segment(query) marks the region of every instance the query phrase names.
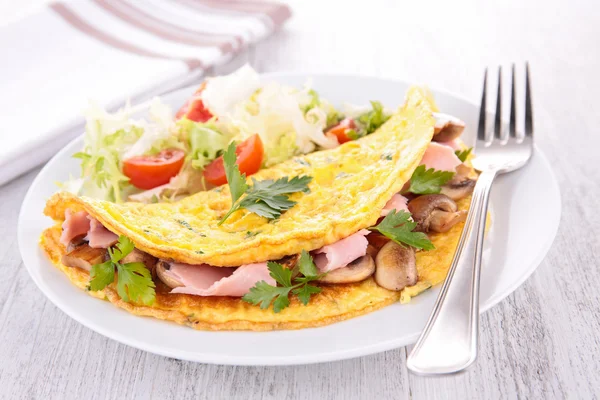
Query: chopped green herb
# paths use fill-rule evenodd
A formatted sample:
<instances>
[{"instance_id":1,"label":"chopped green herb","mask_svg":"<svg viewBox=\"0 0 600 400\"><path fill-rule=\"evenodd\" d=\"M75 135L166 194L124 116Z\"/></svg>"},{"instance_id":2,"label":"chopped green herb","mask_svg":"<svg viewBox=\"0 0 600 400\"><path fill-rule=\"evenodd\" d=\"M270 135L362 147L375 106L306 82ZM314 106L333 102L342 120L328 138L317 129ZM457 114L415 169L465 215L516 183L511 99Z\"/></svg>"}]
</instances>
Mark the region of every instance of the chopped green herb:
<instances>
[{"instance_id":1,"label":"chopped green herb","mask_svg":"<svg viewBox=\"0 0 600 400\"><path fill-rule=\"evenodd\" d=\"M262 232L260 231L247 231L245 237L246 239L254 237L260 233Z\"/></svg>"},{"instance_id":2,"label":"chopped green herb","mask_svg":"<svg viewBox=\"0 0 600 400\"><path fill-rule=\"evenodd\" d=\"M205 253L201 250L196 250L195 253L199 254L203 254Z\"/></svg>"},{"instance_id":3,"label":"chopped green herb","mask_svg":"<svg viewBox=\"0 0 600 400\"><path fill-rule=\"evenodd\" d=\"M307 161L303 159L299 158L298 158L294 160L296 161L294 162L296 162L302 165L307 166L311 166L311 164Z\"/></svg>"},{"instance_id":4,"label":"chopped green herb","mask_svg":"<svg viewBox=\"0 0 600 400\"><path fill-rule=\"evenodd\" d=\"M450 171L443 171L431 169L426 169L425 165L419 165L414 171L411 177L408 191L417 194L436 194L441 192L441 186L442 186L452 179L455 173Z\"/></svg>"},{"instance_id":5,"label":"chopped green herb","mask_svg":"<svg viewBox=\"0 0 600 400\"><path fill-rule=\"evenodd\" d=\"M435 248L434 246L425 233L413 231L417 224L411 218L411 214L403 210L397 212L394 208L388 214L378 225L370 228L370 230L377 231L392 240L401 245L408 245L418 249L431 250Z\"/></svg>"},{"instance_id":6,"label":"chopped green herb","mask_svg":"<svg viewBox=\"0 0 600 400\"><path fill-rule=\"evenodd\" d=\"M184 220L178 219L175 220L175 221L186 228L191 231L195 231L194 230L188 222Z\"/></svg>"},{"instance_id":7,"label":"chopped green herb","mask_svg":"<svg viewBox=\"0 0 600 400\"><path fill-rule=\"evenodd\" d=\"M258 181L252 178L253 184L249 187L246 182L245 175L240 173L239 168L236 164L235 145L231 144L223 156L224 163L227 179L230 189L232 201L232 205L230 209L218 223L220 225L234 212L241 209L245 209L256 214L269 219L276 219L285 211L294 206L296 202L289 199L289 194L300 192L309 193L308 185L313 178L309 176L300 176L291 178L283 177L276 180L266 180ZM244 198L240 197L245 194Z\"/></svg>"},{"instance_id":8,"label":"chopped green herb","mask_svg":"<svg viewBox=\"0 0 600 400\"><path fill-rule=\"evenodd\" d=\"M459 150L455 151L456 156L464 163L467 159L471 153L473 149L473 147L470 148L465 150Z\"/></svg>"},{"instance_id":9,"label":"chopped green herb","mask_svg":"<svg viewBox=\"0 0 600 400\"><path fill-rule=\"evenodd\" d=\"M290 293L296 295L302 304L307 305L312 295L321 292L321 288L308 284L318 279L325 275L319 273L309 253L303 250L299 259L297 267L299 275L294 278L295 272L276 262L268 262L267 264L271 277L281 286L272 286L264 281L258 281L242 299L244 301L254 305L260 305L260 309L266 309L273 303L273 311L277 313L289 306L290 302L289 297Z\"/></svg>"},{"instance_id":10,"label":"chopped green herb","mask_svg":"<svg viewBox=\"0 0 600 400\"><path fill-rule=\"evenodd\" d=\"M386 152L387 153L383 153L380 157L380 159L384 160L388 160L389 161L393 160L393 155L392 153Z\"/></svg>"},{"instance_id":11,"label":"chopped green herb","mask_svg":"<svg viewBox=\"0 0 600 400\"><path fill-rule=\"evenodd\" d=\"M133 242L125 236L120 236L117 243L114 247L108 249L110 260L93 266L90 272L90 281L89 286L92 291L101 290L115 281L115 268L118 273L116 286L119 297L127 302L137 302L147 305L153 304L155 300L154 282L152 280L150 272L143 263L137 262L123 264L121 262L134 248Z\"/></svg>"}]
</instances>

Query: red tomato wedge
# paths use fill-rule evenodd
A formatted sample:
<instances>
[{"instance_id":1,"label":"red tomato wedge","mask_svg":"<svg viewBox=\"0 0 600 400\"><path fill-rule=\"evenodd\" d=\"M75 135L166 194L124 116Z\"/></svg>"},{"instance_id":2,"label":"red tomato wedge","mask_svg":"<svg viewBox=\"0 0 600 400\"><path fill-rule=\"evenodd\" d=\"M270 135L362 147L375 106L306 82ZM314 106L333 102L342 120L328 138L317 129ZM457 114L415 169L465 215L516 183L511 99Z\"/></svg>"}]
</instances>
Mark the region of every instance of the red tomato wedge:
<instances>
[{"instance_id":1,"label":"red tomato wedge","mask_svg":"<svg viewBox=\"0 0 600 400\"><path fill-rule=\"evenodd\" d=\"M255 134L238 145L237 144L236 151L237 159L236 163L239 167L241 173L247 176L254 174L259 170L263 160L264 154L263 145L259 135ZM227 183L223 160L223 156L220 156L205 167L203 174L207 182L217 186Z\"/></svg>"},{"instance_id":2,"label":"red tomato wedge","mask_svg":"<svg viewBox=\"0 0 600 400\"><path fill-rule=\"evenodd\" d=\"M154 188L169 182L171 178L178 174L184 162L185 155L184 151L177 149L166 149L155 155L147 156L136 156L123 161L123 172L130 180L135 187L146 190Z\"/></svg>"},{"instance_id":3,"label":"red tomato wedge","mask_svg":"<svg viewBox=\"0 0 600 400\"><path fill-rule=\"evenodd\" d=\"M201 98L201 94L204 89L206 85L206 82L203 82L191 98L187 100L185 104L180 108L175 117L177 121L178 120L184 118L197 122L205 122L209 120L213 116L211 112L206 108Z\"/></svg>"},{"instance_id":4,"label":"red tomato wedge","mask_svg":"<svg viewBox=\"0 0 600 400\"><path fill-rule=\"evenodd\" d=\"M353 140L345 134L348 130L355 129L356 125L353 119L345 118L340 122L336 125L329 129L326 134L330 135L335 136L340 144L342 144L351 140Z\"/></svg>"}]
</instances>

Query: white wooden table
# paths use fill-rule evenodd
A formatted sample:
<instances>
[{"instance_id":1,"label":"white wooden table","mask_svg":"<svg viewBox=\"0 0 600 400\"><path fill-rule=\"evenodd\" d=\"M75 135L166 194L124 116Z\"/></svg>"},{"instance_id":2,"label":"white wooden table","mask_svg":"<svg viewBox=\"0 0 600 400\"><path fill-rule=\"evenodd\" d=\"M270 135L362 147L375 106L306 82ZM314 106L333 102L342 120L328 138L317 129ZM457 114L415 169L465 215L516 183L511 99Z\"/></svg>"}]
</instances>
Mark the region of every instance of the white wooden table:
<instances>
[{"instance_id":1,"label":"white wooden table","mask_svg":"<svg viewBox=\"0 0 600 400\"><path fill-rule=\"evenodd\" d=\"M0 398L154 398L158 399L201 398L415 398L592 398L600 396L600 183L599 162L600 136L594 123L600 116L597 104L600 91L600 9L596 0L565 2L557 0L508 0L493 3L476 0L417 2L379 0L343 2L299 0L293 3L295 15L284 30L244 54L238 62L247 60L261 71L291 70L366 74L426 83L479 101L483 67L529 60L532 66L537 143L549 158L562 188L563 213L559 233L549 254L529 280L512 295L482 316L480 354L476 364L463 374L439 378L424 378L411 375L404 365L410 347L352 360L297 367L236 367L195 364L149 354L106 339L70 319L46 299L30 279L20 259L16 238L17 214L26 191L37 171L33 171L0 188ZM14 1L0 0L1 19L13 19L39 0Z\"/></svg>"}]
</instances>

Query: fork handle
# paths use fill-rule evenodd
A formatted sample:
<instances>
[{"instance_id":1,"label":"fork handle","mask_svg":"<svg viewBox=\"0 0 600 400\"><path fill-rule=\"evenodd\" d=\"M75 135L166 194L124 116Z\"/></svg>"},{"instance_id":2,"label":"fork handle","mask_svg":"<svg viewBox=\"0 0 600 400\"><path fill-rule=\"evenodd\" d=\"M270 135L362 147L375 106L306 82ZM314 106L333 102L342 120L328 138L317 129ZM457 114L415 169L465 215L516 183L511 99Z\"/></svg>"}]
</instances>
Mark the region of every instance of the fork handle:
<instances>
[{"instance_id":1,"label":"fork handle","mask_svg":"<svg viewBox=\"0 0 600 400\"><path fill-rule=\"evenodd\" d=\"M498 171L485 171L480 174L473 193L469 213L448 274L437 299L432 313L420 337L407 360L407 367L417 374L432 375L450 373L465 369L476 359L477 353L479 313L479 285L483 243L490 190Z\"/></svg>"}]
</instances>

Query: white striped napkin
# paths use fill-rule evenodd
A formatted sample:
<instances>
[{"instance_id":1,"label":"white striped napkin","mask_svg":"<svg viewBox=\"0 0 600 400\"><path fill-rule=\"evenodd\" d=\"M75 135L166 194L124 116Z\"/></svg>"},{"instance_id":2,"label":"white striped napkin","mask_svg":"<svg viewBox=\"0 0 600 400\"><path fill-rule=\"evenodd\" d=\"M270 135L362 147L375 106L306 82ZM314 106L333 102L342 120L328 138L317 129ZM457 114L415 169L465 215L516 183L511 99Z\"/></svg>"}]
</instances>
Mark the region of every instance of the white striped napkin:
<instances>
[{"instance_id":1,"label":"white striped napkin","mask_svg":"<svg viewBox=\"0 0 600 400\"><path fill-rule=\"evenodd\" d=\"M255 0L82 0L69 2L56 2L16 23L0 28L0 48L2 52L0 88L0 185L48 159L70 140L83 131L82 111L92 99L111 108L122 105L127 98L141 100L198 80L208 68L226 62L236 53L270 34L290 17L290 9L284 4Z\"/></svg>"}]
</instances>

